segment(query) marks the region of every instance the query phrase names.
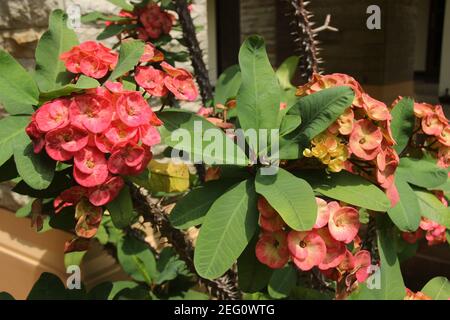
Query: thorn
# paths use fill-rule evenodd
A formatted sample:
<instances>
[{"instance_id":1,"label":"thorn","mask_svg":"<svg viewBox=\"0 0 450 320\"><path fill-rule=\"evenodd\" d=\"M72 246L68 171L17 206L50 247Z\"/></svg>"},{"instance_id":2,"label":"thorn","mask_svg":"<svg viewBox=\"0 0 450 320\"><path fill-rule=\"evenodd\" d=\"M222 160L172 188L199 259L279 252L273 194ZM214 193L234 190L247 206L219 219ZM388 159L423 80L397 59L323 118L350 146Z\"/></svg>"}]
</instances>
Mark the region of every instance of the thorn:
<instances>
[{"instance_id":1,"label":"thorn","mask_svg":"<svg viewBox=\"0 0 450 320\"><path fill-rule=\"evenodd\" d=\"M325 30L328 30L336 32L339 31L337 28L333 27L330 26L331 19L331 15L329 13L326 17L324 24L322 26L312 30L313 33L318 33Z\"/></svg>"}]
</instances>

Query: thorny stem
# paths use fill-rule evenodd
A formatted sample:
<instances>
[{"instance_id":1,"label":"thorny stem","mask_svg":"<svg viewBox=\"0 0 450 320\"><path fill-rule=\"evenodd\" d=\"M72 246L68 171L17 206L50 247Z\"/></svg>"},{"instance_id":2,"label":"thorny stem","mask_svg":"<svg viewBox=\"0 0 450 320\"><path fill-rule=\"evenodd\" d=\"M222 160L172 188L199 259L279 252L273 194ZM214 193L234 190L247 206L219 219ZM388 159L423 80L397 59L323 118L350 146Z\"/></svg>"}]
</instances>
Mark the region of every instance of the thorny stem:
<instances>
[{"instance_id":1,"label":"thorny stem","mask_svg":"<svg viewBox=\"0 0 450 320\"><path fill-rule=\"evenodd\" d=\"M199 86L203 104L204 105L213 98L213 92L208 73L199 44L196 34L195 27L192 18L188 9L188 5L186 0L174 0L180 23L183 33L183 38L189 51L196 79Z\"/></svg>"},{"instance_id":2,"label":"thorny stem","mask_svg":"<svg viewBox=\"0 0 450 320\"><path fill-rule=\"evenodd\" d=\"M145 221L151 223L154 229L160 233L162 237L165 237L175 250L179 256L186 264L188 268L193 274L197 274L194 266L193 257L194 250L190 241L186 239L185 234L181 231L172 227L170 223L167 215L159 203L153 203L148 195L145 194L146 191L130 183L130 188L134 207L139 214L143 216ZM237 276L234 272L230 270L223 276L214 280L208 280L198 276L199 281L207 290L212 295L223 300L235 300L241 298L241 293L235 285Z\"/></svg>"}]
</instances>

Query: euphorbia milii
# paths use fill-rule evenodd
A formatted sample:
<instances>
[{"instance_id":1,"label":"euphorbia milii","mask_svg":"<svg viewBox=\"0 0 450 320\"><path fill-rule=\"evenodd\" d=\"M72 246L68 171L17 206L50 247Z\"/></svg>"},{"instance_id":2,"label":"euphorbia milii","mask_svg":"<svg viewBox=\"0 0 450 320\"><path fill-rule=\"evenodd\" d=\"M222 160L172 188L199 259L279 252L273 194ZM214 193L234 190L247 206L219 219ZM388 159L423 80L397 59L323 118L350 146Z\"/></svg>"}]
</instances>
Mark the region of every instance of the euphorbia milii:
<instances>
[{"instance_id":1,"label":"euphorbia milii","mask_svg":"<svg viewBox=\"0 0 450 320\"><path fill-rule=\"evenodd\" d=\"M381 130L377 127L371 122L367 120L358 120L354 125L354 129L350 136L349 143L349 147L353 154L360 158L364 160L373 160L377 155L380 149L383 136Z\"/></svg>"},{"instance_id":2,"label":"euphorbia milii","mask_svg":"<svg viewBox=\"0 0 450 320\"><path fill-rule=\"evenodd\" d=\"M359 215L358 211L354 208L350 207L342 207L336 202L332 202L329 204L330 212L330 216L328 226L330 233L335 240L341 241L345 243L350 243L354 239L358 232L360 225L359 219Z\"/></svg>"},{"instance_id":3,"label":"euphorbia milii","mask_svg":"<svg viewBox=\"0 0 450 320\"><path fill-rule=\"evenodd\" d=\"M46 103L39 108L34 117L35 122L38 128L42 132L48 132L48 131L66 126L69 122L69 108L70 100L66 99L57 99Z\"/></svg>"},{"instance_id":4,"label":"euphorbia milii","mask_svg":"<svg viewBox=\"0 0 450 320\"><path fill-rule=\"evenodd\" d=\"M316 231L305 232L291 231L288 235L287 239L289 251L296 266L303 271L307 271L320 264L324 259L326 255L326 245L324 241Z\"/></svg>"},{"instance_id":5,"label":"euphorbia milii","mask_svg":"<svg viewBox=\"0 0 450 320\"><path fill-rule=\"evenodd\" d=\"M256 245L256 256L259 261L273 269L277 269L281 268L288 262L289 258L289 251L287 245L286 239L286 235L282 232L274 232L268 233L262 233Z\"/></svg>"}]
</instances>

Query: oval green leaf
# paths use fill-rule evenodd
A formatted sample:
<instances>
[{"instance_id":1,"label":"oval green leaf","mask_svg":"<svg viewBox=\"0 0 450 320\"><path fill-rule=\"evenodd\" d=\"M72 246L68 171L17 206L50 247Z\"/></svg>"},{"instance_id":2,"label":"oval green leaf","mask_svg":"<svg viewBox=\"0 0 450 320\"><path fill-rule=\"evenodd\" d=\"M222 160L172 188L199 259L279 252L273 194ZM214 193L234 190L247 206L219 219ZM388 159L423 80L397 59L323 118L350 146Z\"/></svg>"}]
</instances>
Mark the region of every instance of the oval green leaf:
<instances>
[{"instance_id":1,"label":"oval green leaf","mask_svg":"<svg viewBox=\"0 0 450 320\"><path fill-rule=\"evenodd\" d=\"M270 204L280 215L288 226L297 231L304 231L311 230L316 222L317 214L317 207L313 190L309 184L304 180L295 176L280 167L277 175L261 175L261 171L258 172L255 182L256 192L265 197Z\"/></svg>"},{"instance_id":2,"label":"oval green leaf","mask_svg":"<svg viewBox=\"0 0 450 320\"><path fill-rule=\"evenodd\" d=\"M233 264L241 254L253 236L257 228L258 213L256 207L256 195L254 189L253 181L249 180L239 183L224 194L212 205L205 218L198 237L194 257L195 268L200 276L209 279L217 278L223 275Z\"/></svg>"}]
</instances>

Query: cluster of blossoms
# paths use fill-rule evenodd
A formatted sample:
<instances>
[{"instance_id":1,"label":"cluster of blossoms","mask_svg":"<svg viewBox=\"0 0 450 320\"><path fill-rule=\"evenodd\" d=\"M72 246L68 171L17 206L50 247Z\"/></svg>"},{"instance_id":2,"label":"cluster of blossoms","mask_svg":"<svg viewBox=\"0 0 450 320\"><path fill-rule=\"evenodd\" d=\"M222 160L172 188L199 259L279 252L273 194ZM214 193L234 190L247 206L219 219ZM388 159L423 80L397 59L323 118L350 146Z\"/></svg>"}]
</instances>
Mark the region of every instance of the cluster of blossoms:
<instances>
[{"instance_id":1,"label":"cluster of blossoms","mask_svg":"<svg viewBox=\"0 0 450 320\"><path fill-rule=\"evenodd\" d=\"M73 161L73 177L78 185L62 195L55 203L58 209L67 204L74 204L64 199L71 198L75 193L79 197L89 194L89 201L96 206L101 206L111 201L120 190L123 185L123 181L120 175L136 175L141 173L146 167L152 156L150 147L161 142L157 128L161 123L139 92L123 90L121 83L106 82L105 87L86 90L86 92L69 98L61 98L45 103L33 114L32 119L26 130L33 142L35 152L39 154L44 148L48 156L54 160L62 162Z\"/></svg>"},{"instance_id":2,"label":"cluster of blossoms","mask_svg":"<svg viewBox=\"0 0 450 320\"><path fill-rule=\"evenodd\" d=\"M103 78L108 72L114 69L118 61L118 54L101 44L94 41L87 41L77 46L73 47L72 49L64 53L59 58L64 61L67 70L75 74L80 74L80 73L92 78L99 79Z\"/></svg>"},{"instance_id":3,"label":"cluster of blossoms","mask_svg":"<svg viewBox=\"0 0 450 320\"><path fill-rule=\"evenodd\" d=\"M414 146L425 149L433 155L437 160L437 166L447 169L450 165L450 127L449 122L444 113L442 106L438 105L434 106L426 103L414 103L414 113L416 117L416 121L415 134L412 139ZM420 224L420 228L415 232L409 233L402 233L402 238L409 243L414 243L420 239L425 235L428 245L438 245L446 242L446 227L422 216ZM435 196L448 208L448 203L442 191L434 191Z\"/></svg>"},{"instance_id":4,"label":"cluster of blossoms","mask_svg":"<svg viewBox=\"0 0 450 320\"><path fill-rule=\"evenodd\" d=\"M140 59L140 63L145 65L136 67L135 74L135 79L138 85L144 89L151 95L157 97L163 97L167 95L169 91L172 92L176 99L194 101L199 94L192 75L184 69L180 68L176 68L164 61L164 55L150 43L146 43L144 49L144 53ZM87 41L62 54L60 58L63 60L68 71L77 74L83 74L92 78L101 79L111 70L113 70L117 63L118 57L116 53L96 42L92 41Z\"/></svg>"},{"instance_id":5,"label":"cluster of blossoms","mask_svg":"<svg viewBox=\"0 0 450 320\"><path fill-rule=\"evenodd\" d=\"M318 209L316 223L311 231L302 232L290 230L281 217L270 205L265 198L261 197L258 200L258 208L260 215L259 222L262 232L256 246L256 255L259 261L273 269L282 268L290 259L301 271L308 271L316 267L326 276L335 281L344 281L345 285L349 288L359 282L365 281L369 275L369 268L371 264L371 257L368 251L360 249L358 233L360 225L359 218L359 213L354 207L344 206L335 201L327 202L320 198L316 198ZM352 243L355 254L351 252L347 246Z\"/></svg>"},{"instance_id":6,"label":"cluster of blossoms","mask_svg":"<svg viewBox=\"0 0 450 320\"><path fill-rule=\"evenodd\" d=\"M194 101L198 96L198 91L192 75L188 71L181 68L176 68L165 62L163 62L159 65L162 70L151 66L140 66L136 68L136 73L135 77L136 83L152 96L163 97L167 95L169 91L174 94L175 98L182 100ZM156 52L156 50L150 46L147 46L147 54L145 60L141 60L141 62L155 62L154 57L158 55L152 55L150 51Z\"/></svg>"},{"instance_id":7,"label":"cluster of blossoms","mask_svg":"<svg viewBox=\"0 0 450 320\"><path fill-rule=\"evenodd\" d=\"M304 150L304 156L316 158L326 165L331 172L338 172L344 169L361 175L375 182L385 190L393 205L398 201L399 197L394 182L394 174L399 162L399 158L393 147L395 143L390 128L391 116L389 108L383 103L369 96L355 79L345 74L333 74L324 76L316 74L308 84L298 88L297 95L302 97L328 88L340 86L349 86L355 93L355 97L351 106L324 132L312 140L312 148Z\"/></svg>"},{"instance_id":8,"label":"cluster of blossoms","mask_svg":"<svg viewBox=\"0 0 450 320\"><path fill-rule=\"evenodd\" d=\"M421 103L415 103L414 108L414 112L417 119L417 135L423 135L426 137L423 146L433 153L438 160L437 165L443 168L448 168L450 165L450 127L449 122L444 113L441 105L434 106L429 104Z\"/></svg>"},{"instance_id":9,"label":"cluster of blossoms","mask_svg":"<svg viewBox=\"0 0 450 320\"><path fill-rule=\"evenodd\" d=\"M76 206L78 224L76 230L78 236L86 238L92 237L101 220L103 206L110 202L117 196L124 185L123 176L139 175L145 170L152 156L151 147L160 142L160 136L156 127L162 124L139 91L124 90L122 83L106 81L102 86L66 97L61 97L45 103L34 113L26 131L33 143L35 154L44 151L53 160L73 165L72 173L74 185L60 194L54 201L55 213L68 206ZM116 55L101 45L94 42L86 42L61 55L69 71L94 76L103 77L116 64L111 61ZM154 59L158 54L147 49L141 60Z\"/></svg>"},{"instance_id":10,"label":"cluster of blossoms","mask_svg":"<svg viewBox=\"0 0 450 320\"><path fill-rule=\"evenodd\" d=\"M120 10L119 16L125 18L124 21L112 22L107 22L106 26L113 24L124 24L137 25L136 31L138 38L144 41L149 41L157 39L163 35L170 33L175 21L175 16L167 11L161 9L161 8L157 3L150 2L146 7L136 7L134 11Z\"/></svg>"}]
</instances>

